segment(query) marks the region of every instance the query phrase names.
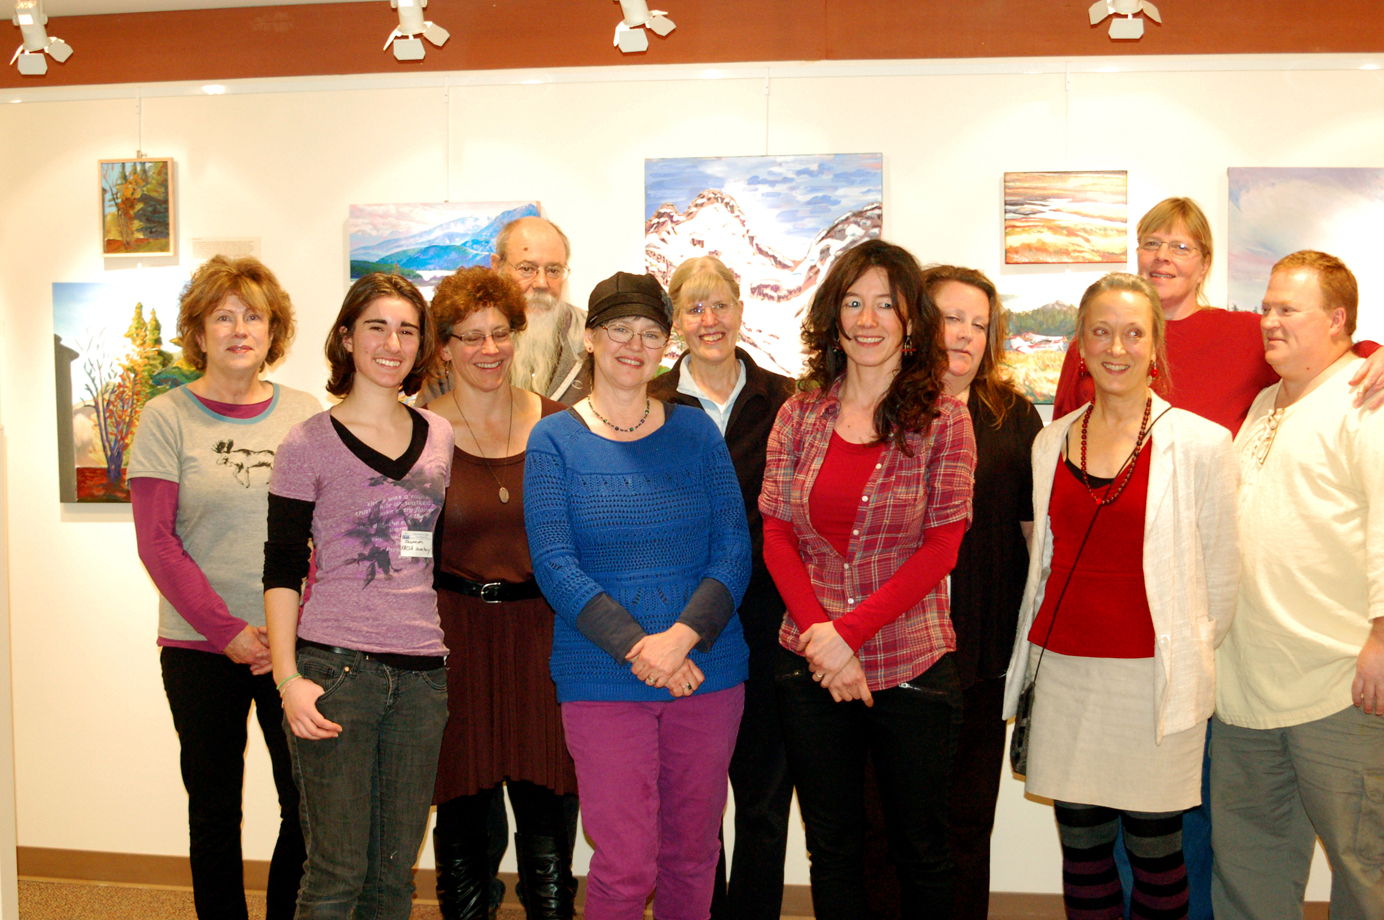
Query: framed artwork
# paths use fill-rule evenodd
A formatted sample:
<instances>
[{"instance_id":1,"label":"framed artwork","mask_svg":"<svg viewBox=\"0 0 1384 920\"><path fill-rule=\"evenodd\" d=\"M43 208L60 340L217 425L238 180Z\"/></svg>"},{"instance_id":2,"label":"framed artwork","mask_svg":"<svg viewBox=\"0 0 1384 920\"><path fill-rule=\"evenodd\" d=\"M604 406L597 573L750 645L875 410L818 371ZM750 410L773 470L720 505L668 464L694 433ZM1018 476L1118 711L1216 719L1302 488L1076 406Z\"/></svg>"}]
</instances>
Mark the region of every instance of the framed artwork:
<instances>
[{"instance_id":1,"label":"framed artwork","mask_svg":"<svg viewBox=\"0 0 1384 920\"><path fill-rule=\"evenodd\" d=\"M97 503L129 502L125 471L128 453L143 405L153 397L200 376L181 360L181 350L164 340L163 321L176 322L180 290L186 279L171 275L138 274L142 276L123 283L53 283L54 336L60 496L60 502Z\"/></svg>"},{"instance_id":2,"label":"framed artwork","mask_svg":"<svg viewBox=\"0 0 1384 920\"><path fill-rule=\"evenodd\" d=\"M1049 405L1053 403L1063 361L1075 330L1076 306L1087 287L1102 276L1103 272L1072 272L1002 278L999 283L1002 303L1006 313L1007 336L1002 360L1021 392L1037 405Z\"/></svg>"},{"instance_id":3,"label":"framed artwork","mask_svg":"<svg viewBox=\"0 0 1384 920\"><path fill-rule=\"evenodd\" d=\"M440 279L462 267L489 265L496 236L507 223L520 217L541 215L538 201L511 202L452 202L405 204L350 205L349 221L349 276L352 281L374 271L398 274L413 281L428 298Z\"/></svg>"},{"instance_id":4,"label":"framed artwork","mask_svg":"<svg viewBox=\"0 0 1384 920\"><path fill-rule=\"evenodd\" d=\"M649 159L645 161L645 267L666 286L675 267L688 258L715 254L736 274L745 306L740 344L762 367L796 377L804 366L800 336L801 318L816 286L841 251L864 240L879 237L882 230L882 153L824 155Z\"/></svg>"},{"instance_id":5,"label":"framed artwork","mask_svg":"<svg viewBox=\"0 0 1384 920\"><path fill-rule=\"evenodd\" d=\"M102 254L107 258L165 256L177 255L177 240L175 224L174 163L172 158L99 160L99 178L101 197Z\"/></svg>"},{"instance_id":6,"label":"framed artwork","mask_svg":"<svg viewBox=\"0 0 1384 920\"><path fill-rule=\"evenodd\" d=\"M1228 169L1228 227L1229 309L1258 311L1274 263L1286 254L1305 249L1321 250L1341 259L1357 277L1361 306L1355 339L1384 340L1384 315L1372 308L1384 290L1384 267L1378 259L1379 226L1384 225L1384 168L1303 168L1261 167Z\"/></svg>"},{"instance_id":7,"label":"framed artwork","mask_svg":"<svg viewBox=\"0 0 1384 920\"><path fill-rule=\"evenodd\" d=\"M1083 172L1005 172L1004 177L1004 232L1006 264L1045 263L1126 263L1128 259L1127 204L1127 173L1123 171L1087 171Z\"/></svg>"}]
</instances>

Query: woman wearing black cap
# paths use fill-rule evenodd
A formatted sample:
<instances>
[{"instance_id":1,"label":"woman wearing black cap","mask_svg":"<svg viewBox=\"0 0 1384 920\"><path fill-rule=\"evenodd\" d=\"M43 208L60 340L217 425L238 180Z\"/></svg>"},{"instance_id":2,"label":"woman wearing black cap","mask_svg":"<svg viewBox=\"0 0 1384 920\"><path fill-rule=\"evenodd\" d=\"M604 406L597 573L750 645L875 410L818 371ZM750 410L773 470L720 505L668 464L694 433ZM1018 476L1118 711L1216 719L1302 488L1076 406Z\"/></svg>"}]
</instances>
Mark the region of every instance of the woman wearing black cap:
<instances>
[{"instance_id":1,"label":"woman wearing black cap","mask_svg":"<svg viewBox=\"0 0 1384 920\"><path fill-rule=\"evenodd\" d=\"M726 777L741 715L748 654L736 612L750 576L750 544L742 497L724 440L706 413L650 399L646 386L656 373L670 330L668 300L654 277L618 273L592 291L585 337L592 387L589 398L534 425L526 450L525 516L535 577L556 613L551 667L583 802L584 827L595 848L588 875L585 915L589 920L637 920L656 886L654 914L662 920L707 920L719 850L718 833L727 793Z\"/></svg>"}]
</instances>

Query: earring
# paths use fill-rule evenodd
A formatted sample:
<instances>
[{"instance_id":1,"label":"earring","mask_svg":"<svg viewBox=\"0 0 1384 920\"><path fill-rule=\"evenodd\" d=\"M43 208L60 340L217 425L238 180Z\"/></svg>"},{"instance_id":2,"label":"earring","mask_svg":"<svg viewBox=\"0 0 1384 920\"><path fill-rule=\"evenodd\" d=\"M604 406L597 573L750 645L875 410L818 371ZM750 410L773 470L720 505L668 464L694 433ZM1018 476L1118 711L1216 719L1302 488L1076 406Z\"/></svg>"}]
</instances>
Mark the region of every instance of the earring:
<instances>
[{"instance_id":1,"label":"earring","mask_svg":"<svg viewBox=\"0 0 1384 920\"><path fill-rule=\"evenodd\" d=\"M1160 377L1160 371L1155 361L1150 363L1149 375L1151 379L1156 380Z\"/></svg>"},{"instance_id":2,"label":"earring","mask_svg":"<svg viewBox=\"0 0 1384 920\"><path fill-rule=\"evenodd\" d=\"M910 356L915 353L915 348L911 338L905 338L902 351L903 355Z\"/></svg>"},{"instance_id":3,"label":"earring","mask_svg":"<svg viewBox=\"0 0 1384 920\"><path fill-rule=\"evenodd\" d=\"M1089 372L1084 357L1079 357L1079 362L1077 372L1078 377L1084 377L1089 376Z\"/></svg>"}]
</instances>

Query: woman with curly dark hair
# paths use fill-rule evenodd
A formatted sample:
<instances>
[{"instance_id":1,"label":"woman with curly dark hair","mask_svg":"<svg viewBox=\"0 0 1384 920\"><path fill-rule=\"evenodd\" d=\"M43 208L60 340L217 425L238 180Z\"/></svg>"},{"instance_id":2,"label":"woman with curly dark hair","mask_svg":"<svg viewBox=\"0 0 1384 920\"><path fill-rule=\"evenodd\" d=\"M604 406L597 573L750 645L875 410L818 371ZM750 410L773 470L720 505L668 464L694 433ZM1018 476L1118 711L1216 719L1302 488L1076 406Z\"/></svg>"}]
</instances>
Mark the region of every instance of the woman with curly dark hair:
<instances>
[{"instance_id":1,"label":"woman with curly dark hair","mask_svg":"<svg viewBox=\"0 0 1384 920\"><path fill-rule=\"evenodd\" d=\"M946 394L939 312L925 289L921 267L905 249L880 241L867 241L839 255L814 296L802 335L811 357L803 390L783 406L771 435L760 507L764 516L765 559L788 608L780 635L778 689L788 755L807 835L815 915L822 920L865 918L866 904L863 858L865 760L872 757L885 810L892 860L899 875L903 917L947 917L952 907L951 867L946 842L947 790L961 705L945 577L954 565L971 513L975 444L967 409Z\"/></svg>"},{"instance_id":2,"label":"woman with curly dark hair","mask_svg":"<svg viewBox=\"0 0 1384 920\"><path fill-rule=\"evenodd\" d=\"M516 282L486 267L461 268L441 281L430 304L451 389L425 407L450 421L455 443L435 569L439 613L450 657L448 661L449 712L436 781L437 824L434 834L438 898L444 920L484 920L489 914L490 863L487 817L495 797L507 785L517 824L516 853L527 916L533 920L571 919L576 885L571 873L572 844L567 827L565 797L575 806L576 774L564 737L555 686L547 670L553 641L554 614L534 580L524 521L524 467L528 435L540 418L563 410L563 405L510 383L515 335L525 328L525 298Z\"/></svg>"}]
</instances>

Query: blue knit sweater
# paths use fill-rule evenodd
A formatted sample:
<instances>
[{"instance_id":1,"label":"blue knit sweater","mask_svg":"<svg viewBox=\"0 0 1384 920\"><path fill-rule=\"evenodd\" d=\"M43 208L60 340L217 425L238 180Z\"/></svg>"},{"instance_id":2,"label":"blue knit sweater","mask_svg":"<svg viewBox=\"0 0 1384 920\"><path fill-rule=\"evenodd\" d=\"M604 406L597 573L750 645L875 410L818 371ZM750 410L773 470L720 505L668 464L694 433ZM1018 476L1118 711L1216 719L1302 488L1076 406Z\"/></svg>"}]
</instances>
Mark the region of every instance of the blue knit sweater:
<instances>
[{"instance_id":1,"label":"blue knit sweater","mask_svg":"<svg viewBox=\"0 0 1384 920\"><path fill-rule=\"evenodd\" d=\"M632 675L628 662L618 661L578 630L577 618L592 600L605 593L627 611L647 634L662 632L673 625L704 578L722 583L739 607L751 570L750 540L737 479L723 437L705 413L668 406L665 425L637 442L616 442L600 437L567 412L545 417L533 429L527 445L524 486L525 518L535 577L556 615L550 667L560 701L673 701L667 690L649 687ZM738 617L732 614L709 650L694 649L689 656L706 676L697 693L717 692L745 681L749 656Z\"/></svg>"}]
</instances>

